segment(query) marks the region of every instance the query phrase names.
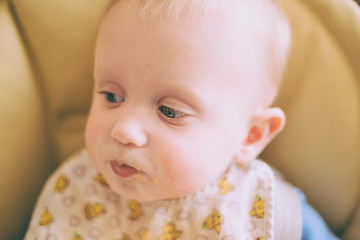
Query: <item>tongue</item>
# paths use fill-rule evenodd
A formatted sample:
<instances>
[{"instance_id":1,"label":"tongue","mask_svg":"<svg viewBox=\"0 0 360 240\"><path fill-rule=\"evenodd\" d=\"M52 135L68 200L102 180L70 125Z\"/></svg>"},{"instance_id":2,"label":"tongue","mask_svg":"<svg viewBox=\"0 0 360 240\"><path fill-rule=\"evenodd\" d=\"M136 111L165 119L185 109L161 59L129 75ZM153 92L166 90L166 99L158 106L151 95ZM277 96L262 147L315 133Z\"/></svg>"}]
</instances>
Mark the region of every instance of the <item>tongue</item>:
<instances>
[{"instance_id":1,"label":"tongue","mask_svg":"<svg viewBox=\"0 0 360 240\"><path fill-rule=\"evenodd\" d=\"M114 162L111 164L113 171L114 171L116 175L126 178L131 176L138 172L137 171L134 167L129 166L125 164L121 164L115 163Z\"/></svg>"}]
</instances>

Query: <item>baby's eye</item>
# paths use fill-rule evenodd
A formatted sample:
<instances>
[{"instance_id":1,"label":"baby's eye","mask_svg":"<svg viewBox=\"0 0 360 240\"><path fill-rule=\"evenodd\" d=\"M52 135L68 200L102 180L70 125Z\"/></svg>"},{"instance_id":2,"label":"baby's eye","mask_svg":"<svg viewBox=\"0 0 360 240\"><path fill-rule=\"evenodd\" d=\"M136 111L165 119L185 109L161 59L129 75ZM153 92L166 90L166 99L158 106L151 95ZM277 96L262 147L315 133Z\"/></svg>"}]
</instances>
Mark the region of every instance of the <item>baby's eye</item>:
<instances>
[{"instance_id":1,"label":"baby's eye","mask_svg":"<svg viewBox=\"0 0 360 240\"><path fill-rule=\"evenodd\" d=\"M103 92L99 92L99 93L104 95L107 102L112 103L120 103L124 102L125 99L124 98L120 96L110 92L105 92L105 91Z\"/></svg>"},{"instance_id":2,"label":"baby's eye","mask_svg":"<svg viewBox=\"0 0 360 240\"><path fill-rule=\"evenodd\" d=\"M159 107L159 111L165 116L168 118L177 118L186 116L187 114L184 113L180 111L178 111L169 107L163 105Z\"/></svg>"}]
</instances>

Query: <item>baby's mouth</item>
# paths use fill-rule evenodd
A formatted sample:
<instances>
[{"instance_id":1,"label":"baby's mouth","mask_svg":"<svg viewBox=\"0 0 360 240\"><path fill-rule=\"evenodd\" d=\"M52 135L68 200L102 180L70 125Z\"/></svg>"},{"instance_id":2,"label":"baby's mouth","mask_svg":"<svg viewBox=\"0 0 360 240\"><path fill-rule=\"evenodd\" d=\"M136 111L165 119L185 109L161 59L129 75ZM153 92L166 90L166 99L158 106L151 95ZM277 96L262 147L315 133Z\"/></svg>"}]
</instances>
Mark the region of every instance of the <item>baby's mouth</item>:
<instances>
[{"instance_id":1,"label":"baby's mouth","mask_svg":"<svg viewBox=\"0 0 360 240\"><path fill-rule=\"evenodd\" d=\"M126 164L121 164L116 161L111 161L111 167L114 173L118 176L124 178L128 178L134 175L139 172L136 168L133 167Z\"/></svg>"}]
</instances>

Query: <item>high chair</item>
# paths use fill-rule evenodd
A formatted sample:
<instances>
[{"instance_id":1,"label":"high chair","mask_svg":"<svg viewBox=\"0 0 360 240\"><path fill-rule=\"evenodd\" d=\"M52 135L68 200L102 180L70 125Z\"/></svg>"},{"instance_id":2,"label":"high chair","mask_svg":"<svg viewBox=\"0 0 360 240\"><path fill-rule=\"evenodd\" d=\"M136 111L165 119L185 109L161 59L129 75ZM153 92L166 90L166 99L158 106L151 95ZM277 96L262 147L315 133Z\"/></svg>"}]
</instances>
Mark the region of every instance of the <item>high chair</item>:
<instances>
[{"instance_id":1,"label":"high chair","mask_svg":"<svg viewBox=\"0 0 360 240\"><path fill-rule=\"evenodd\" d=\"M0 0L0 197L0 239L22 239L37 197L47 177L67 156L84 146L83 134L91 97L92 85L92 70L95 38L99 20L107 1L103 0ZM360 239L360 33L360 9L353 0L285 0L286 7L293 29L293 44L283 86L275 105L283 108L287 117L287 124L284 130L260 157L282 172L287 180L304 191L309 201L321 214L333 232L343 239Z\"/></svg>"}]
</instances>

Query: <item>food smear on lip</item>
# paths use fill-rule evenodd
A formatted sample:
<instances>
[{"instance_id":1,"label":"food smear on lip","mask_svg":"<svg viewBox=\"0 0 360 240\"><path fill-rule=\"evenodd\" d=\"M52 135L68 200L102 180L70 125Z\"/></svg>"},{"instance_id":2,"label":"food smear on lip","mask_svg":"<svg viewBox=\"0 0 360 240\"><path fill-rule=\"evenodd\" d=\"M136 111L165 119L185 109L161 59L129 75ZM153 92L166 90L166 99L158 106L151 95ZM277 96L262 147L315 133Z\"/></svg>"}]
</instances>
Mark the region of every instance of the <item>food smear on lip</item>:
<instances>
[{"instance_id":1,"label":"food smear on lip","mask_svg":"<svg viewBox=\"0 0 360 240\"><path fill-rule=\"evenodd\" d=\"M137 169L131 166L124 164L119 164L119 163L115 161L111 161L111 167L113 171L116 175L121 177L123 178L127 178L132 176L139 172Z\"/></svg>"}]
</instances>

